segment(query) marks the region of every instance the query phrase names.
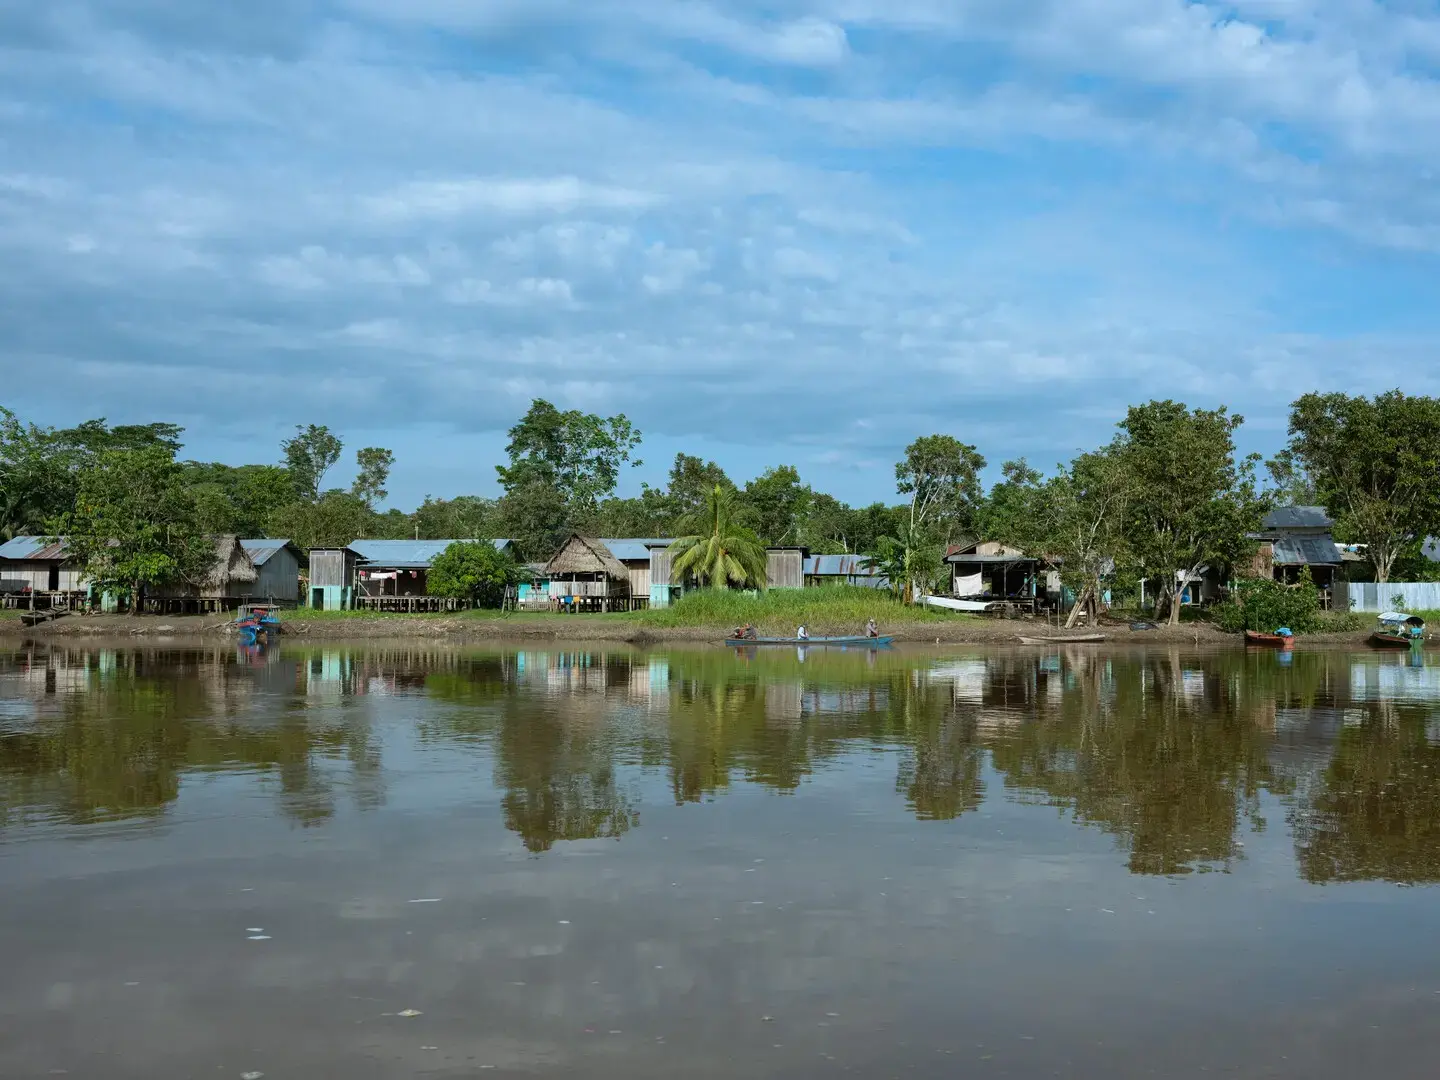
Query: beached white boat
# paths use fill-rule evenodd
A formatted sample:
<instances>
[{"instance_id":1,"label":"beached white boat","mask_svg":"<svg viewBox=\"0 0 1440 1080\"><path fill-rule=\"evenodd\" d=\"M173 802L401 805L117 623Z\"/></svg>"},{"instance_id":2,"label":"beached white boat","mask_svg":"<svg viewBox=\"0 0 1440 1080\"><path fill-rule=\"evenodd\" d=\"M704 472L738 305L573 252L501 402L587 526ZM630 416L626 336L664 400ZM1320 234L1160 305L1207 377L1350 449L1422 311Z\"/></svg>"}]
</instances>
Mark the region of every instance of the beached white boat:
<instances>
[{"instance_id":1,"label":"beached white boat","mask_svg":"<svg viewBox=\"0 0 1440 1080\"><path fill-rule=\"evenodd\" d=\"M992 606L991 602L962 600L945 597L927 595L920 597L920 602L929 606L955 611L964 612L982 613L988 611Z\"/></svg>"}]
</instances>

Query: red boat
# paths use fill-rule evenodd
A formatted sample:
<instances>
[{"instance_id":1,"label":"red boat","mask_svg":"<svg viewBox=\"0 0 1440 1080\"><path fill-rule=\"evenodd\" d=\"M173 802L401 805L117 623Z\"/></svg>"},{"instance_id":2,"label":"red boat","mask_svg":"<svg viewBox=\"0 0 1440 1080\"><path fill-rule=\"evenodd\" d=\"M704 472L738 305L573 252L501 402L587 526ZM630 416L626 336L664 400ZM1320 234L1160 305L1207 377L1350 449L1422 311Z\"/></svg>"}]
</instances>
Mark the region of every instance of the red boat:
<instances>
[{"instance_id":1,"label":"red boat","mask_svg":"<svg viewBox=\"0 0 1440 1080\"><path fill-rule=\"evenodd\" d=\"M1258 631L1246 630L1244 635L1246 646L1252 646L1282 649L1293 649L1294 641L1293 635L1284 635L1264 633Z\"/></svg>"}]
</instances>

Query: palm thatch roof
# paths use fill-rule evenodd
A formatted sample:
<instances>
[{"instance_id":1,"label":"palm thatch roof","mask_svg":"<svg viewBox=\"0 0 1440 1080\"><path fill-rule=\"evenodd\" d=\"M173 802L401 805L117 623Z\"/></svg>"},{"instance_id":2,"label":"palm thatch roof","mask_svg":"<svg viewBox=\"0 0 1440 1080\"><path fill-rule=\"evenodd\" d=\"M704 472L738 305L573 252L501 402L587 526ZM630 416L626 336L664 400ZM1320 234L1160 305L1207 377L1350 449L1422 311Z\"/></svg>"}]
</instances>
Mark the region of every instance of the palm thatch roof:
<instances>
[{"instance_id":1,"label":"palm thatch roof","mask_svg":"<svg viewBox=\"0 0 1440 1080\"><path fill-rule=\"evenodd\" d=\"M573 534L545 566L544 573L551 577L575 574L602 573L613 579L629 581L629 574L626 568L601 541Z\"/></svg>"},{"instance_id":2,"label":"palm thatch roof","mask_svg":"<svg viewBox=\"0 0 1440 1080\"><path fill-rule=\"evenodd\" d=\"M210 569L198 583L200 588L210 590L224 590L232 584L247 584L256 582L259 576L255 565L236 535L228 534L213 537L214 559Z\"/></svg>"}]
</instances>

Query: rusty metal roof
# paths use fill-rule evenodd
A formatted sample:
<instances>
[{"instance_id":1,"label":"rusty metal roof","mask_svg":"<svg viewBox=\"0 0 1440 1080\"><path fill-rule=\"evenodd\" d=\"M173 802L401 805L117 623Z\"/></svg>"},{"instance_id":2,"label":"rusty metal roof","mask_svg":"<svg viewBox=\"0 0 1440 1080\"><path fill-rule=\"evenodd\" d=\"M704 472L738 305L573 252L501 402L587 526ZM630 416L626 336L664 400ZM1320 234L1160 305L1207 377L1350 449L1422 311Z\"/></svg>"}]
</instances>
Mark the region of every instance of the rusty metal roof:
<instances>
[{"instance_id":1,"label":"rusty metal roof","mask_svg":"<svg viewBox=\"0 0 1440 1080\"><path fill-rule=\"evenodd\" d=\"M65 544L63 539L53 543L47 543L47 538L30 536L18 536L0 546L0 559L35 561L63 561Z\"/></svg>"}]
</instances>

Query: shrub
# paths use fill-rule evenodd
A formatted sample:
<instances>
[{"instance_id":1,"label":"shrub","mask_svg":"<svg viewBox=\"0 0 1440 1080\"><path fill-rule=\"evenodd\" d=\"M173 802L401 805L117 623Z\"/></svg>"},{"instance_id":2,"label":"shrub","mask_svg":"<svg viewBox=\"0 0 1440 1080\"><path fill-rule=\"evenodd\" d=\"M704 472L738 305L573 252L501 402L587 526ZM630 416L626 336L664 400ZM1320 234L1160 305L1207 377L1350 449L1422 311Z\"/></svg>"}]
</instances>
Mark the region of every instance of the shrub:
<instances>
[{"instance_id":1,"label":"shrub","mask_svg":"<svg viewBox=\"0 0 1440 1080\"><path fill-rule=\"evenodd\" d=\"M507 588L519 581L519 568L509 557L499 551L488 541L464 541L451 544L433 560L427 576L427 590L430 595L468 600L482 606L500 606Z\"/></svg>"},{"instance_id":2,"label":"shrub","mask_svg":"<svg viewBox=\"0 0 1440 1080\"><path fill-rule=\"evenodd\" d=\"M1215 607L1213 616L1220 627L1229 632L1248 630L1271 632L1281 627L1287 627L1297 634L1314 632L1322 626L1319 594L1306 569L1297 584L1291 587L1269 579L1243 579L1237 583L1232 599Z\"/></svg>"}]
</instances>

